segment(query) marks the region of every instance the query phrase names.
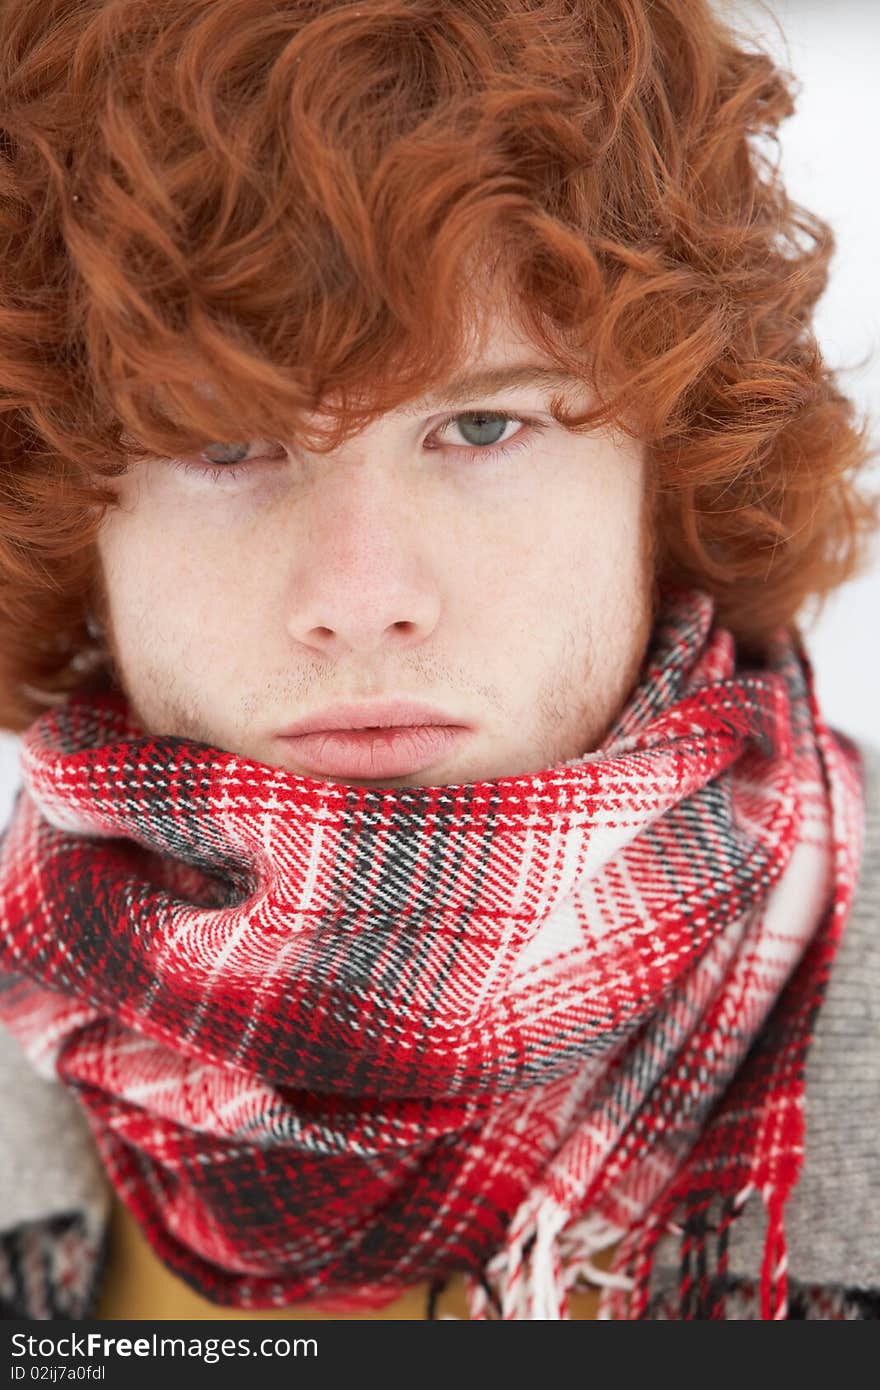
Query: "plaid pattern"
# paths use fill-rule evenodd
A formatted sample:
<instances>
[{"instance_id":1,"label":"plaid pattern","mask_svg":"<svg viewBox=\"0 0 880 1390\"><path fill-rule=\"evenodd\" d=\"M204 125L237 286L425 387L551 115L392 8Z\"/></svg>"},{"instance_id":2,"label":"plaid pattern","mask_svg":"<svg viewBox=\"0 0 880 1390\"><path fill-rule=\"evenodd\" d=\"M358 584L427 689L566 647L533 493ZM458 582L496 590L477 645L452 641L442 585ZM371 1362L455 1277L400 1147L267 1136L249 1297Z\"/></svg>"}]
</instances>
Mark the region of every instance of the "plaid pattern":
<instances>
[{"instance_id":1,"label":"plaid pattern","mask_svg":"<svg viewBox=\"0 0 880 1390\"><path fill-rule=\"evenodd\" d=\"M790 1281L787 1320L877 1320L880 1316L880 1295L877 1291L848 1287L804 1284ZM760 1291L757 1281L745 1279L730 1280L726 1293L724 1316L726 1320L755 1320L760 1318ZM646 1316L653 1320L676 1320L681 1316L677 1288L654 1296Z\"/></svg>"},{"instance_id":2,"label":"plaid pattern","mask_svg":"<svg viewBox=\"0 0 880 1390\"><path fill-rule=\"evenodd\" d=\"M72 1319L88 1316L106 1272L109 1252L108 1234L104 1213L97 1203L84 1203L80 1209L27 1222L0 1234L0 1320L25 1318L39 1320Z\"/></svg>"},{"instance_id":3,"label":"plaid pattern","mask_svg":"<svg viewBox=\"0 0 880 1390\"><path fill-rule=\"evenodd\" d=\"M679 1316L724 1316L722 1282L706 1273L709 1236L723 1275L725 1233L750 1192L761 1191L770 1212L759 1316L787 1316L783 1206L803 1158L803 1068L815 1014L854 893L865 828L858 749L820 718L808 656L792 633L780 629L763 664L744 668L730 633L715 623L712 598L698 590L666 588L636 686L599 749L545 771L456 786L373 789L305 778L198 742L143 733L117 689L82 691L38 719L21 739L22 788L0 847L0 1021L16 1036L39 1074L59 1077L81 1101L109 1177L166 1264L213 1303L258 1308L309 1300L337 1310L383 1304L415 1283L465 1270L472 1317L566 1317L568 1287L592 1276L595 1251L621 1240L599 1316L645 1317L654 1245L663 1232L679 1232L683 1250Z\"/></svg>"}]
</instances>

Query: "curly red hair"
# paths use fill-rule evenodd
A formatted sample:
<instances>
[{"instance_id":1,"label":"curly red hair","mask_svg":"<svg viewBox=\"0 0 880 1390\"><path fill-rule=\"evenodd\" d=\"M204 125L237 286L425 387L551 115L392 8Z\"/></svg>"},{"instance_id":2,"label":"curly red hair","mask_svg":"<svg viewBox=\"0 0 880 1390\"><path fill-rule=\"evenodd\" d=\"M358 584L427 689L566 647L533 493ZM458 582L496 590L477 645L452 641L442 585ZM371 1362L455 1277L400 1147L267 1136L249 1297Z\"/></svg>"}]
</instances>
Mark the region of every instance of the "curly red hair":
<instances>
[{"instance_id":1,"label":"curly red hair","mask_svg":"<svg viewBox=\"0 0 880 1390\"><path fill-rule=\"evenodd\" d=\"M793 77L700 0L132 0L5 0L0 11L0 517L0 724L15 732L110 660L89 614L106 612L94 538L120 471L150 454L181 455L212 439L295 438L329 449L377 416L455 375L482 284L505 285L524 329L547 354L590 386L596 409L576 415L554 401L557 418L575 430L618 426L646 443L656 577L697 584L715 596L719 617L749 649L869 564L880 508L859 477L871 455L867 429L824 362L810 324L835 245L830 227L787 197L774 162L760 145L793 110Z\"/></svg>"}]
</instances>

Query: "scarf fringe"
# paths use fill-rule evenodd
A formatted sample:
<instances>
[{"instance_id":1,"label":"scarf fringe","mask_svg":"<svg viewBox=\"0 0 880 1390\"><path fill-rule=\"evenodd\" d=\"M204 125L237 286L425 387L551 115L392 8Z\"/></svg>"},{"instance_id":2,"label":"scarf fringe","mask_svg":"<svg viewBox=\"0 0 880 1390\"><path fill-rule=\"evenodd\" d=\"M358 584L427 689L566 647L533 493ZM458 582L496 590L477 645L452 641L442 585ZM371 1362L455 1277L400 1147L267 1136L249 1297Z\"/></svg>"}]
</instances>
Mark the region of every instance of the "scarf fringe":
<instances>
[{"instance_id":1,"label":"scarf fringe","mask_svg":"<svg viewBox=\"0 0 880 1390\"><path fill-rule=\"evenodd\" d=\"M568 1291L582 1282L602 1290L597 1317L600 1321L615 1318L643 1319L647 1314L654 1259L659 1238L666 1232L679 1237L678 1317L685 1320L723 1320L726 1316L726 1297L730 1287L729 1246L731 1227L757 1189L768 1213L760 1280L760 1320L785 1320L788 1316L788 1259L783 1220L788 1189L768 1182L759 1189L752 1181L722 1203L717 1225L709 1220L715 1194L703 1194L692 1203L684 1224L659 1215L623 1235L620 1229L598 1215L573 1220L563 1207L547 1196L512 1228L507 1244L486 1266L481 1276L468 1276L466 1286L471 1319L560 1320L570 1318ZM594 1256L619 1240L611 1269L597 1268ZM714 1271L710 1269L710 1238L714 1236Z\"/></svg>"},{"instance_id":2,"label":"scarf fringe","mask_svg":"<svg viewBox=\"0 0 880 1390\"><path fill-rule=\"evenodd\" d=\"M761 1320L780 1320L788 1318L788 1260L783 1215L787 1192L768 1184L761 1190L767 1211L767 1231L760 1283Z\"/></svg>"},{"instance_id":3,"label":"scarf fringe","mask_svg":"<svg viewBox=\"0 0 880 1390\"><path fill-rule=\"evenodd\" d=\"M595 1266L594 1257L622 1236L621 1228L597 1215L572 1219L570 1212L546 1194L540 1201L530 1201L520 1218L511 1227L506 1246L488 1262L481 1276L465 1280L471 1319L499 1318L503 1319L558 1320L570 1318L568 1293L577 1283L628 1290L632 1287L632 1277L617 1270L604 1270Z\"/></svg>"}]
</instances>

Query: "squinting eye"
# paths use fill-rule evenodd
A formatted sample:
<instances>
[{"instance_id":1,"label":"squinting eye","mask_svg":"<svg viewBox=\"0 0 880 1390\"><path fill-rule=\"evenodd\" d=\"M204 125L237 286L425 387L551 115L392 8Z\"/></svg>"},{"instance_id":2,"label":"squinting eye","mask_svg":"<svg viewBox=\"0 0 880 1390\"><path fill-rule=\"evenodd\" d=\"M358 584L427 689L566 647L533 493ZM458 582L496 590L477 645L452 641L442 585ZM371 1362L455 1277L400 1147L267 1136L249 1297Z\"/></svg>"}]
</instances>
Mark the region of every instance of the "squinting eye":
<instances>
[{"instance_id":1,"label":"squinting eye","mask_svg":"<svg viewBox=\"0 0 880 1390\"><path fill-rule=\"evenodd\" d=\"M283 445L264 440L240 442L210 442L195 457L170 460L173 466L186 472L209 477L213 483L232 482L241 474L240 464L268 462L273 447L281 450L281 457L286 457L286 451ZM210 460L209 451L218 456Z\"/></svg>"},{"instance_id":2,"label":"squinting eye","mask_svg":"<svg viewBox=\"0 0 880 1390\"><path fill-rule=\"evenodd\" d=\"M270 446L268 441L246 441L241 443L235 442L212 442L199 452L199 458L204 459L206 463L227 466L237 465L245 461L249 451L253 448L259 449L260 456L267 452ZM207 450L213 450L219 457L210 458ZM268 445L266 449L262 448L263 445Z\"/></svg>"}]
</instances>

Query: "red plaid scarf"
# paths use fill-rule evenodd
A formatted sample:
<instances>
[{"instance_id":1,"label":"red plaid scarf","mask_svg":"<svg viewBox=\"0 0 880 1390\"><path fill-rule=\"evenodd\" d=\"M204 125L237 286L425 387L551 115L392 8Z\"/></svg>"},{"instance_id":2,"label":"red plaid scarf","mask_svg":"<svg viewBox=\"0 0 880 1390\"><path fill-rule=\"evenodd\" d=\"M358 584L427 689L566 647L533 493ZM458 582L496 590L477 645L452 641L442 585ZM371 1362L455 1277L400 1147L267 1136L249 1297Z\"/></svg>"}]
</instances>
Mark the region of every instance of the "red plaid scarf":
<instances>
[{"instance_id":1,"label":"red plaid scarf","mask_svg":"<svg viewBox=\"0 0 880 1390\"><path fill-rule=\"evenodd\" d=\"M192 740L144 734L115 688L84 690L35 722L21 740L22 787L0 849L0 1016L43 1077L59 1077L81 1101L109 1177L165 1264L214 1303L257 1309L311 1299L335 1309L383 1304L416 1283L464 1270L472 1317L567 1317L567 1290L584 1277L604 1284L599 1316L648 1317L652 1262L660 1235L680 1237L680 1316L723 1317L728 1229L750 1192L761 1192L769 1213L760 1316L787 1316L782 1207L798 1175L803 1149L803 1075L813 1022L855 888L864 832L861 767L857 746L822 722L806 652L794 634L780 628L763 663L745 667L702 591L666 589L635 689L599 749L546 771L454 786L374 789L306 778ZM597 1271L591 1257L619 1239L612 1273Z\"/></svg>"}]
</instances>

